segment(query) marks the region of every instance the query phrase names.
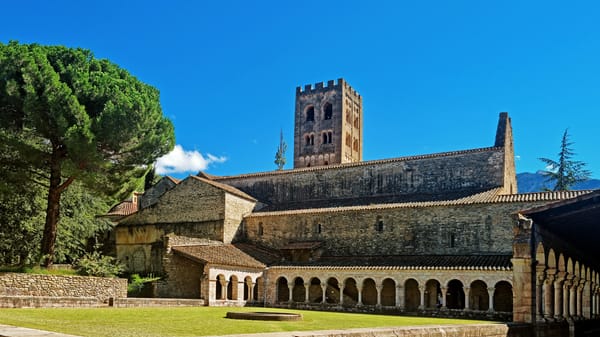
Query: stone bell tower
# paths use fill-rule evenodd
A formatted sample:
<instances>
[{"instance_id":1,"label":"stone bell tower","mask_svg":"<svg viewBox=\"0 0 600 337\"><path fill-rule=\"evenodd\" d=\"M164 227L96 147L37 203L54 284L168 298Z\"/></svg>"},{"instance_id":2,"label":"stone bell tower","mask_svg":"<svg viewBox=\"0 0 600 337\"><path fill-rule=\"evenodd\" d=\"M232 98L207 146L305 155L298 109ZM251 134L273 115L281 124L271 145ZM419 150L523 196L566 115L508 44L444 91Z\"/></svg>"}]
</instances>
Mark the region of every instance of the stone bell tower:
<instances>
[{"instance_id":1,"label":"stone bell tower","mask_svg":"<svg viewBox=\"0 0 600 337\"><path fill-rule=\"evenodd\" d=\"M303 91L301 87L296 87L294 142L294 168L310 167L362 161L362 138L363 114L362 97L341 77L336 83L332 80L328 81L325 87L323 82L305 86Z\"/></svg>"}]
</instances>

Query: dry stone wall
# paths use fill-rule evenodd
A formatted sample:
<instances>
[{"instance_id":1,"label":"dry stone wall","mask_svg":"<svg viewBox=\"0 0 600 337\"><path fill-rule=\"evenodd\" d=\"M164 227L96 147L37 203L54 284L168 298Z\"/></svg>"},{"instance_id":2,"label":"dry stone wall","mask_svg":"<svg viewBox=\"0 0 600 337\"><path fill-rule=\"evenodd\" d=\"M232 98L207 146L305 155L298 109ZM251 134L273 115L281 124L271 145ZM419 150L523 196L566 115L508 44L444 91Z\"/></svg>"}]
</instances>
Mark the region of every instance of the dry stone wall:
<instances>
[{"instance_id":1,"label":"dry stone wall","mask_svg":"<svg viewBox=\"0 0 600 337\"><path fill-rule=\"evenodd\" d=\"M63 298L94 298L98 301L103 302L107 302L110 298L127 297L127 280L119 278L86 277L80 276L45 275L16 273L0 273L0 297L12 297L27 296L40 297Z\"/></svg>"}]
</instances>

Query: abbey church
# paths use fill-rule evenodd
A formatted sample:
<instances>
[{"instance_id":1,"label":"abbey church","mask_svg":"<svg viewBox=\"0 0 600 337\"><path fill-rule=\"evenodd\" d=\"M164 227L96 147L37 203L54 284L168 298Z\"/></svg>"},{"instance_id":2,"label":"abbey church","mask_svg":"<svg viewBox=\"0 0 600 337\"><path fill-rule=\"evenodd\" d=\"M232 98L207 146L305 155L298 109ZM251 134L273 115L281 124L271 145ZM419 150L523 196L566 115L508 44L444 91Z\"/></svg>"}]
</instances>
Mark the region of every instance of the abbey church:
<instances>
[{"instance_id":1,"label":"abbey church","mask_svg":"<svg viewBox=\"0 0 600 337\"><path fill-rule=\"evenodd\" d=\"M228 176L216 176L201 172L181 180L164 176L154 187L114 207L108 214L118 223L115 234L118 259L133 273L161 275L162 279L156 284L154 296L203 299L208 306L253 305L324 310L403 313L456 317L477 317L520 322L561 322L598 318L600 295L597 258L561 233L556 214L567 211L572 230L585 232L594 225L585 223L596 211L599 193L587 191L548 192L517 194L511 120L507 113L499 113L496 135L490 135L490 147L368 161L363 161L363 97L343 79L296 88L293 169Z\"/></svg>"}]
</instances>

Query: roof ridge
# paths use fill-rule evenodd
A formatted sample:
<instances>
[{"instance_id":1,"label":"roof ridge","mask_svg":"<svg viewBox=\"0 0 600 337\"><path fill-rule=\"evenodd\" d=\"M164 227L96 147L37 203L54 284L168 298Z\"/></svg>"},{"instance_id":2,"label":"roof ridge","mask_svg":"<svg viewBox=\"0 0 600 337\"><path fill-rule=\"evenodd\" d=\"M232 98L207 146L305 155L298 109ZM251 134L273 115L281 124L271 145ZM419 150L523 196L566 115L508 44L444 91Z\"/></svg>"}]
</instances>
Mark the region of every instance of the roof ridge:
<instances>
[{"instance_id":1,"label":"roof ridge","mask_svg":"<svg viewBox=\"0 0 600 337\"><path fill-rule=\"evenodd\" d=\"M224 191L238 196L242 198L247 199L251 201L257 201L257 199L234 187L230 185L225 184L218 182L205 178L199 176L191 175L190 177L192 178L208 184L220 189Z\"/></svg>"},{"instance_id":2,"label":"roof ridge","mask_svg":"<svg viewBox=\"0 0 600 337\"><path fill-rule=\"evenodd\" d=\"M429 154L408 156L357 162L331 165L314 166L302 168L295 168L287 170L280 170L260 172L226 176L218 176L210 175L211 179L216 180L224 180L251 177L292 174L303 172L313 172L334 169L373 165L397 162L413 160L418 160L451 156L473 153L492 151L503 149L502 147L484 147L486 148L481 148L462 150L444 152ZM203 171L202 174L207 175Z\"/></svg>"}]
</instances>

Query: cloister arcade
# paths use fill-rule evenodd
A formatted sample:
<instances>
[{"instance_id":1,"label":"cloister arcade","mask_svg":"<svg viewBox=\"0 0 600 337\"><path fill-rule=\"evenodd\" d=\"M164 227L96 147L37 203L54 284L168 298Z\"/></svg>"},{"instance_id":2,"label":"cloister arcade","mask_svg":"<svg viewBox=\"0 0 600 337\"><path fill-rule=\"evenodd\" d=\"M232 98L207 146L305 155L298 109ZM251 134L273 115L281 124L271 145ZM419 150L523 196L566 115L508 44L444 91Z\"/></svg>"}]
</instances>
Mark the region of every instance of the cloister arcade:
<instances>
[{"instance_id":1,"label":"cloister arcade","mask_svg":"<svg viewBox=\"0 0 600 337\"><path fill-rule=\"evenodd\" d=\"M539 321L558 321L566 319L585 319L598 318L600 311L600 297L599 274L582 263L575 258L554 250L545 248L543 243L538 243L536 251L536 301L535 305L536 311L535 317Z\"/></svg>"},{"instance_id":2,"label":"cloister arcade","mask_svg":"<svg viewBox=\"0 0 600 337\"><path fill-rule=\"evenodd\" d=\"M356 274L346 270L336 273L336 269L329 269L331 275L323 274L323 270L314 270L313 274L304 270L280 267L269 269L269 278L273 283L267 286L265 301L269 305L333 306L389 309L408 312L445 310L451 309L492 313L512 313L513 294L512 289L512 272L508 270L420 270L382 273L376 266L371 274L366 270L357 270Z\"/></svg>"}]
</instances>

